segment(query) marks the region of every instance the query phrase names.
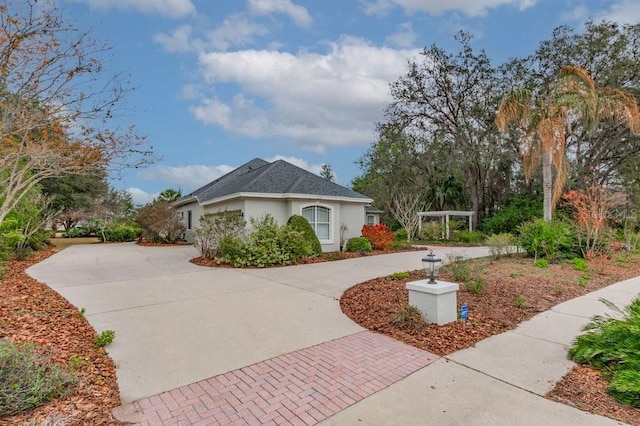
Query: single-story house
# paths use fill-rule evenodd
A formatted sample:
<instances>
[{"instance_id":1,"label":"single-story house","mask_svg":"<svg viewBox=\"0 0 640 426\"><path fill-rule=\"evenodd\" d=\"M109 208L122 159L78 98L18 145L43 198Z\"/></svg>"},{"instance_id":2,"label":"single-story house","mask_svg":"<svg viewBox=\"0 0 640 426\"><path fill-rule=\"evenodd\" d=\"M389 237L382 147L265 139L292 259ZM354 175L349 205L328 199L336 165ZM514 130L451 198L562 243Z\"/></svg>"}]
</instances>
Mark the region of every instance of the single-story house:
<instances>
[{"instance_id":1,"label":"single-story house","mask_svg":"<svg viewBox=\"0 0 640 426\"><path fill-rule=\"evenodd\" d=\"M172 203L186 227L185 240L193 241L191 231L198 226L200 217L206 213L216 213L226 211L236 212L247 220L251 217L257 218L270 213L280 225L285 224L291 215L303 215L313 227L322 245L323 251L340 251L340 242L360 235L363 225L368 222L379 223L380 210L376 209L366 212L372 200L366 196L316 175L283 160L269 162L256 158Z\"/></svg>"}]
</instances>

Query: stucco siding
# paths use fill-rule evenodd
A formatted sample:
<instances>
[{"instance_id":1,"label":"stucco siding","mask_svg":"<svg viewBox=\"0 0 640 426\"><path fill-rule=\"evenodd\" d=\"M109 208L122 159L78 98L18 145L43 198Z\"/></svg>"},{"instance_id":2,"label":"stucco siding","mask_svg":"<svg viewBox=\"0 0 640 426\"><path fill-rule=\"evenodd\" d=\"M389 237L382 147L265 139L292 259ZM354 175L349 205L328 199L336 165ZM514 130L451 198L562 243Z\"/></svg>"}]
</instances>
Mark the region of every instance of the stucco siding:
<instances>
[{"instance_id":1,"label":"stucco siding","mask_svg":"<svg viewBox=\"0 0 640 426\"><path fill-rule=\"evenodd\" d=\"M364 206L361 204L343 203L341 207L342 217L342 223L347 226L347 231L345 233L345 243L349 238L360 237L362 228L365 223L365 213Z\"/></svg>"}]
</instances>

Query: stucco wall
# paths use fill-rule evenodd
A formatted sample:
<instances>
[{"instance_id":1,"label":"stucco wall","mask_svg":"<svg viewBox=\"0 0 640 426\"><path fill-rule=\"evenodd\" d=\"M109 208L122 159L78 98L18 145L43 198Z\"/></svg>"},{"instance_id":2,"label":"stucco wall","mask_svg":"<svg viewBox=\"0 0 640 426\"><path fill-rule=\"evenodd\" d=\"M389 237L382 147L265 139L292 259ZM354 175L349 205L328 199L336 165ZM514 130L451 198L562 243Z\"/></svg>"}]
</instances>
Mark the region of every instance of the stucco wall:
<instances>
[{"instance_id":1,"label":"stucco wall","mask_svg":"<svg viewBox=\"0 0 640 426\"><path fill-rule=\"evenodd\" d=\"M204 214L204 209L195 202L175 208L185 227L185 240L192 243L193 239L191 233L194 228L198 226L201 215ZM191 229L188 229L188 213L190 211L192 212Z\"/></svg>"},{"instance_id":2,"label":"stucco wall","mask_svg":"<svg viewBox=\"0 0 640 426\"><path fill-rule=\"evenodd\" d=\"M248 224L251 217L258 218L268 213L272 215L280 225L284 225L292 214L302 215L302 208L315 205L330 208L330 220L331 226L329 239L321 242L323 251L340 251L341 235L341 226L345 225L347 230L344 234L344 242L352 237L360 236L361 230L365 222L364 205L344 202L309 199L254 199L248 198L232 200L227 202L213 204L202 207L195 202L175 209L179 212L184 212L183 224L187 225L187 211L192 210L192 228L198 227L200 216L206 213L214 213L226 210L233 211L240 210ZM194 242L190 230L186 230L186 241Z\"/></svg>"}]
</instances>

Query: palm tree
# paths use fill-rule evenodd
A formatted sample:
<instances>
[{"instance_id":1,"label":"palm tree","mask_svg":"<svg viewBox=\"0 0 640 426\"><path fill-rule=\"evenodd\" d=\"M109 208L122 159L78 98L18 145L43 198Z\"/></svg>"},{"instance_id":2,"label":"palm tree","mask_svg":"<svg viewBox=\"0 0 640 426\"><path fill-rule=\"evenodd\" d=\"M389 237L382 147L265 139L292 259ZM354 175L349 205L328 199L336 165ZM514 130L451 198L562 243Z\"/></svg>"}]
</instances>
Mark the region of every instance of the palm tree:
<instances>
[{"instance_id":1,"label":"palm tree","mask_svg":"<svg viewBox=\"0 0 640 426\"><path fill-rule=\"evenodd\" d=\"M591 133L595 131L602 120L625 124L633 133L640 132L640 115L635 97L620 89L608 87L599 88L585 69L574 66L564 66L548 92L543 96L535 96L535 92L529 88L516 88L505 95L499 106L495 121L500 133L505 133L510 125L514 125L520 136L520 147L525 175L528 182L537 167L542 161L544 209L544 219L550 221L555 206L562 193L569 169L565 153L569 119L579 118L587 131Z\"/></svg>"},{"instance_id":2,"label":"palm tree","mask_svg":"<svg viewBox=\"0 0 640 426\"><path fill-rule=\"evenodd\" d=\"M159 193L158 198L158 200L172 202L182 197L182 195L181 190L177 190L170 188Z\"/></svg>"}]
</instances>

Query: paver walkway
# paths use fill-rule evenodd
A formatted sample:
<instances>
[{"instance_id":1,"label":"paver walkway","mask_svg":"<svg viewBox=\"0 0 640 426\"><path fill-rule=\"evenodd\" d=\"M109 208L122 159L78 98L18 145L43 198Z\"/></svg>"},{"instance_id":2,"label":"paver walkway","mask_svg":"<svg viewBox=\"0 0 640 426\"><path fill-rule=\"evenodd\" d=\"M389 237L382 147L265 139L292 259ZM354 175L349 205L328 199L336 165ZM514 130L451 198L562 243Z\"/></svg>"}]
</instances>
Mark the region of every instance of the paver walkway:
<instances>
[{"instance_id":1,"label":"paver walkway","mask_svg":"<svg viewBox=\"0 0 640 426\"><path fill-rule=\"evenodd\" d=\"M381 390L437 360L437 356L382 335L368 331L364 331L270 359L208 379L143 399L115 409L114 414L118 420L144 425L313 425Z\"/></svg>"}]
</instances>

